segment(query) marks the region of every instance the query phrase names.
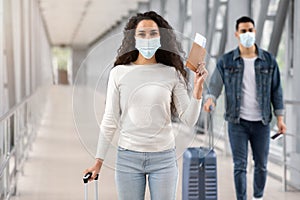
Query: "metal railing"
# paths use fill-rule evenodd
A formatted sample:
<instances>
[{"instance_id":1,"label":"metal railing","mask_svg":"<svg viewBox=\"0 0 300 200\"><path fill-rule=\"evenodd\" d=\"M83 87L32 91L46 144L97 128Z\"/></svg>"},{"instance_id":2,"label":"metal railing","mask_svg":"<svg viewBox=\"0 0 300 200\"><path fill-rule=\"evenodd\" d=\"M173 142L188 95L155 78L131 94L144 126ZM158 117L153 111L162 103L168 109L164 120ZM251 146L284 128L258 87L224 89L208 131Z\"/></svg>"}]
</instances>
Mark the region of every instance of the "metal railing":
<instances>
[{"instance_id":1,"label":"metal railing","mask_svg":"<svg viewBox=\"0 0 300 200\"><path fill-rule=\"evenodd\" d=\"M12 195L16 195L17 191L17 180L19 172L23 173L23 168L24 162L27 158L32 142L36 138L37 129L44 101L41 100L42 92L36 92L28 97L8 111L7 113L0 117L0 200L9 199Z\"/></svg>"},{"instance_id":2,"label":"metal railing","mask_svg":"<svg viewBox=\"0 0 300 200\"><path fill-rule=\"evenodd\" d=\"M291 157L292 152L291 152L287 150L288 144L291 144L291 141L295 141L297 136L293 130L292 130L288 127L286 134L284 134L282 139L280 142L280 146L279 144L271 146L269 159L271 163L276 165L280 167L279 168L274 170L270 169L269 168L268 174L274 178L280 181L281 181L282 185L283 191L287 191L288 186L290 186L297 190L299 190L299 185L294 185L292 181L288 179L288 174L292 170L298 174L300 175L300 170L299 168L294 166L289 162L289 158ZM300 101L297 101L285 100L285 108L292 107L293 110L300 106ZM287 110L286 114L284 118L286 121L287 119L287 115L290 110L291 112L291 109ZM277 130L273 130L274 133ZM289 142L286 141L288 140Z\"/></svg>"},{"instance_id":3,"label":"metal railing","mask_svg":"<svg viewBox=\"0 0 300 200\"><path fill-rule=\"evenodd\" d=\"M293 137L295 140L296 134L291 133L287 132L288 133L284 135L283 140L283 175L282 179L283 189L285 191L287 191L287 186L288 184L293 186L293 184L289 184L287 177L288 169L290 169L294 170L298 173L300 174L300 169L292 166L288 164L287 159L288 155L287 148L287 137ZM286 100L285 101L285 105L287 106L291 106L300 108L300 101ZM286 117L285 115L285 119L286 121Z\"/></svg>"}]
</instances>

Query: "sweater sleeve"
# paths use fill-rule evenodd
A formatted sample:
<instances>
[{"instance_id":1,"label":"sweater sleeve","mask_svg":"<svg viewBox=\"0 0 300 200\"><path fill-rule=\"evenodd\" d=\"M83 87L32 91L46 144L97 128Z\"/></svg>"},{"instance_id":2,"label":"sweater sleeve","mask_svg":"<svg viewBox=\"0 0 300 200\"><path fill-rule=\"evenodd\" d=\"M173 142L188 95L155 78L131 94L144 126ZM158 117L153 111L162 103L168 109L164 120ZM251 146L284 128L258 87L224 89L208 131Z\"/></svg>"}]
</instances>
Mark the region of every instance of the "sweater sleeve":
<instances>
[{"instance_id":1,"label":"sweater sleeve","mask_svg":"<svg viewBox=\"0 0 300 200\"><path fill-rule=\"evenodd\" d=\"M181 121L188 126L194 126L196 123L198 119L200 113L201 107L202 99L197 99L193 97L189 97L186 85L184 81L182 75L178 80L174 88L173 93L173 101L175 105L178 114Z\"/></svg>"},{"instance_id":2,"label":"sweater sleeve","mask_svg":"<svg viewBox=\"0 0 300 200\"><path fill-rule=\"evenodd\" d=\"M118 127L120 115L119 90L116 82L117 78L116 76L117 72L117 68L113 68L110 73L107 88L107 92L105 110L103 118L100 127L100 131L99 135L96 156L94 157L98 158L105 160L104 159L112 140L115 133Z\"/></svg>"}]
</instances>

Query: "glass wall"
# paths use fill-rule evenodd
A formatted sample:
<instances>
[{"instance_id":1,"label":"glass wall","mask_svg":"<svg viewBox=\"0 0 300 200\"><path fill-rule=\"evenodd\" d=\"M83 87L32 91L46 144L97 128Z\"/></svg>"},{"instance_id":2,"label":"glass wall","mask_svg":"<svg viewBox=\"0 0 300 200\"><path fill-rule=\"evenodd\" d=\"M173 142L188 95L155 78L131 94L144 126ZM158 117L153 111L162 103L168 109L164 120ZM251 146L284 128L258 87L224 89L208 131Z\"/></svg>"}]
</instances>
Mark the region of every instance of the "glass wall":
<instances>
[{"instance_id":1,"label":"glass wall","mask_svg":"<svg viewBox=\"0 0 300 200\"><path fill-rule=\"evenodd\" d=\"M16 187L16 175L21 169L21 164L24 159L25 153L28 149L31 141L36 132L36 128L37 124L35 120L39 119L45 102L48 86L52 85L52 67L50 47L50 43L45 30L38 5L37 0L0 0L0 120L0 164L1 168L0 183L0 199L15 193Z\"/></svg>"}]
</instances>

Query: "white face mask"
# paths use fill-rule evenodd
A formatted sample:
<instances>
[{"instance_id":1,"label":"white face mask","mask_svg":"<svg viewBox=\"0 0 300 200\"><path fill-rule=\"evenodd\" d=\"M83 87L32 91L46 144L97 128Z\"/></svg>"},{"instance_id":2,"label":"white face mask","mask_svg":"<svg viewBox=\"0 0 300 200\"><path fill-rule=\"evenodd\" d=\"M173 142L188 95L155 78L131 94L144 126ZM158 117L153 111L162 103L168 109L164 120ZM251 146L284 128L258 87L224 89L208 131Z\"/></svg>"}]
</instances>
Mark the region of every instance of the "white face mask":
<instances>
[{"instance_id":1,"label":"white face mask","mask_svg":"<svg viewBox=\"0 0 300 200\"><path fill-rule=\"evenodd\" d=\"M153 38L149 39L144 39L136 37L135 38L136 42L135 46L143 56L144 58L148 59L152 58L159 47L161 47L160 41L160 37Z\"/></svg>"},{"instance_id":2,"label":"white face mask","mask_svg":"<svg viewBox=\"0 0 300 200\"><path fill-rule=\"evenodd\" d=\"M247 32L239 35L241 44L245 47L248 48L249 48L254 45L255 41L255 33L253 32Z\"/></svg>"}]
</instances>

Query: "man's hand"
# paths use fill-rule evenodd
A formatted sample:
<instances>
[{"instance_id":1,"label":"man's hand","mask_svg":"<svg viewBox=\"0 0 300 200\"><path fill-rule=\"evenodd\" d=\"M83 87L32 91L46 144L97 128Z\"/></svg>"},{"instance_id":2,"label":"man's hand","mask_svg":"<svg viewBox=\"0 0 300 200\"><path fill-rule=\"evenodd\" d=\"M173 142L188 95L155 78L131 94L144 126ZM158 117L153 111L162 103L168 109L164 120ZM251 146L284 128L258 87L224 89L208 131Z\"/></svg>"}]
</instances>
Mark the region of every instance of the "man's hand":
<instances>
[{"instance_id":1,"label":"man's hand","mask_svg":"<svg viewBox=\"0 0 300 200\"><path fill-rule=\"evenodd\" d=\"M284 123L283 116L277 116L277 122L278 132L284 134L286 133L287 127L286 129L286 124Z\"/></svg>"},{"instance_id":2,"label":"man's hand","mask_svg":"<svg viewBox=\"0 0 300 200\"><path fill-rule=\"evenodd\" d=\"M212 99L213 98L208 98L204 104L204 109L207 113L208 112L212 111L215 107L215 105Z\"/></svg>"}]
</instances>

